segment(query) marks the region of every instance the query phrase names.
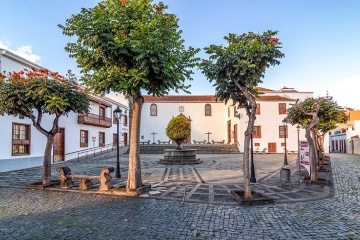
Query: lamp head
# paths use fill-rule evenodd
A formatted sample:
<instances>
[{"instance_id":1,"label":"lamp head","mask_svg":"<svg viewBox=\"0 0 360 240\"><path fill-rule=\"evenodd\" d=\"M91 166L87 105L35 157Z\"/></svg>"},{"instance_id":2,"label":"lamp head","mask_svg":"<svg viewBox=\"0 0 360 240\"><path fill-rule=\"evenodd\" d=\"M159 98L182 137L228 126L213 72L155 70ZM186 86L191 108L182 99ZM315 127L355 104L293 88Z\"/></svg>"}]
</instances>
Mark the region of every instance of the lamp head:
<instances>
[{"instance_id":1,"label":"lamp head","mask_svg":"<svg viewBox=\"0 0 360 240\"><path fill-rule=\"evenodd\" d=\"M121 117L122 110L118 107L120 106L117 106L117 107L113 112L116 119L120 119Z\"/></svg>"}]
</instances>

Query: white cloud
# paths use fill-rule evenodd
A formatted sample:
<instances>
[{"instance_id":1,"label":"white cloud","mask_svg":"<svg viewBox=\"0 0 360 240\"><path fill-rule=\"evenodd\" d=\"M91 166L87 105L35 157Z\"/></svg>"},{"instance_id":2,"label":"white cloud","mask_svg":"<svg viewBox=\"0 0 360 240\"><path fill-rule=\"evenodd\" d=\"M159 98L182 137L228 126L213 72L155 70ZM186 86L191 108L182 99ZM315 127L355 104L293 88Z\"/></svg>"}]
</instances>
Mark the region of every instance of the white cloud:
<instances>
[{"instance_id":1,"label":"white cloud","mask_svg":"<svg viewBox=\"0 0 360 240\"><path fill-rule=\"evenodd\" d=\"M40 56L37 55L32 53L32 47L27 45L28 46L22 46L20 47L16 50L15 51L13 50L14 53L24 58L33 62L36 62L41 60Z\"/></svg>"},{"instance_id":2,"label":"white cloud","mask_svg":"<svg viewBox=\"0 0 360 240\"><path fill-rule=\"evenodd\" d=\"M32 53L32 47L28 45L20 46L17 50L13 50L8 47L11 45L9 42L3 43L1 40L0 42L0 48L2 48L10 51L26 59L35 63L36 63L41 60L41 57L37 55Z\"/></svg>"},{"instance_id":3,"label":"white cloud","mask_svg":"<svg viewBox=\"0 0 360 240\"><path fill-rule=\"evenodd\" d=\"M1 41L0 42L0 48L3 49L7 50L8 49L8 45L11 45L8 43L6 44Z\"/></svg>"}]
</instances>

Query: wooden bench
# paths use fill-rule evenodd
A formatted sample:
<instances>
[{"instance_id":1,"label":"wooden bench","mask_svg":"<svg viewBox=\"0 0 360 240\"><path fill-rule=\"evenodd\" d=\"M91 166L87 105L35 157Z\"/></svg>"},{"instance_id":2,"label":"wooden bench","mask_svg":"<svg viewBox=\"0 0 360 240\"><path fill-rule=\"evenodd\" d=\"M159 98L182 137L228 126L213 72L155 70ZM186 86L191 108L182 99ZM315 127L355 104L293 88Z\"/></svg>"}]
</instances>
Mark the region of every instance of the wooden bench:
<instances>
[{"instance_id":1,"label":"wooden bench","mask_svg":"<svg viewBox=\"0 0 360 240\"><path fill-rule=\"evenodd\" d=\"M206 140L202 141L197 141L193 140L194 144L206 144Z\"/></svg>"},{"instance_id":2,"label":"wooden bench","mask_svg":"<svg viewBox=\"0 0 360 240\"><path fill-rule=\"evenodd\" d=\"M90 189L93 185L92 181L100 181L100 190L108 190L112 188L113 188L113 186L111 182L112 178L110 174L110 173L115 171L113 167L103 168L101 171L99 176L82 175L76 174L72 174L70 168L66 166L64 167L58 167L56 170L61 173L60 174L60 187L63 188L67 188L70 186L74 185L73 179L79 179L80 183L79 188L82 190L86 190Z\"/></svg>"},{"instance_id":3,"label":"wooden bench","mask_svg":"<svg viewBox=\"0 0 360 240\"><path fill-rule=\"evenodd\" d=\"M150 144L150 140L146 141L140 141L140 144L144 145L145 144Z\"/></svg>"},{"instance_id":4,"label":"wooden bench","mask_svg":"<svg viewBox=\"0 0 360 240\"><path fill-rule=\"evenodd\" d=\"M224 144L225 142L225 140L221 141L216 141L212 140L212 143L215 144Z\"/></svg>"},{"instance_id":5,"label":"wooden bench","mask_svg":"<svg viewBox=\"0 0 360 240\"><path fill-rule=\"evenodd\" d=\"M171 140L167 141L162 141L158 140L158 143L161 144L170 144L171 142Z\"/></svg>"}]
</instances>

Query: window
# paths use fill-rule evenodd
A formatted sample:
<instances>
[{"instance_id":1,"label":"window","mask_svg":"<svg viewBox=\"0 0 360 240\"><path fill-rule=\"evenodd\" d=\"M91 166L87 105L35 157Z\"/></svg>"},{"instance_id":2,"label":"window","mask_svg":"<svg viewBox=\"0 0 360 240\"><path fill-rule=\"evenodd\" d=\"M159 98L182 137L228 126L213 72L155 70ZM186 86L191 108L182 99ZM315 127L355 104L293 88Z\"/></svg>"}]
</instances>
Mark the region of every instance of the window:
<instances>
[{"instance_id":1,"label":"window","mask_svg":"<svg viewBox=\"0 0 360 240\"><path fill-rule=\"evenodd\" d=\"M254 143L254 146L259 147L260 145L260 143Z\"/></svg>"},{"instance_id":2,"label":"window","mask_svg":"<svg viewBox=\"0 0 360 240\"><path fill-rule=\"evenodd\" d=\"M88 131L84 130L80 130L80 147L88 147Z\"/></svg>"},{"instance_id":3,"label":"window","mask_svg":"<svg viewBox=\"0 0 360 240\"><path fill-rule=\"evenodd\" d=\"M256 104L257 108L256 106L256 115L260 115L260 104Z\"/></svg>"},{"instance_id":4,"label":"window","mask_svg":"<svg viewBox=\"0 0 360 240\"><path fill-rule=\"evenodd\" d=\"M105 114L105 107L100 106L99 109L99 115L100 119L104 120L106 115Z\"/></svg>"},{"instance_id":5,"label":"window","mask_svg":"<svg viewBox=\"0 0 360 240\"><path fill-rule=\"evenodd\" d=\"M157 105L155 104L151 104L150 109L150 116L157 116Z\"/></svg>"},{"instance_id":6,"label":"window","mask_svg":"<svg viewBox=\"0 0 360 240\"><path fill-rule=\"evenodd\" d=\"M99 132L99 145L100 147L104 147L105 145L105 132Z\"/></svg>"},{"instance_id":7,"label":"window","mask_svg":"<svg viewBox=\"0 0 360 240\"><path fill-rule=\"evenodd\" d=\"M211 105L210 104L206 104L205 107L205 116L211 116L212 115L211 110Z\"/></svg>"},{"instance_id":8,"label":"window","mask_svg":"<svg viewBox=\"0 0 360 240\"><path fill-rule=\"evenodd\" d=\"M31 128L29 124L23 124L13 123L12 128L12 155L30 155L30 135L31 137L30 130Z\"/></svg>"},{"instance_id":9,"label":"window","mask_svg":"<svg viewBox=\"0 0 360 240\"><path fill-rule=\"evenodd\" d=\"M285 134L285 130L284 132L285 129L284 126L279 126L279 138L284 138ZM286 138L288 138L288 126L286 126Z\"/></svg>"},{"instance_id":10,"label":"window","mask_svg":"<svg viewBox=\"0 0 360 240\"><path fill-rule=\"evenodd\" d=\"M253 131L253 138L261 138L261 126L254 126Z\"/></svg>"},{"instance_id":11,"label":"window","mask_svg":"<svg viewBox=\"0 0 360 240\"><path fill-rule=\"evenodd\" d=\"M230 117L230 107L228 107L228 117Z\"/></svg>"},{"instance_id":12,"label":"window","mask_svg":"<svg viewBox=\"0 0 360 240\"><path fill-rule=\"evenodd\" d=\"M286 103L279 103L279 114L286 114Z\"/></svg>"},{"instance_id":13,"label":"window","mask_svg":"<svg viewBox=\"0 0 360 240\"><path fill-rule=\"evenodd\" d=\"M113 136L113 146L117 146L117 134L114 133Z\"/></svg>"},{"instance_id":14,"label":"window","mask_svg":"<svg viewBox=\"0 0 360 240\"><path fill-rule=\"evenodd\" d=\"M127 115L124 115L124 126L127 126L128 122L128 118Z\"/></svg>"},{"instance_id":15,"label":"window","mask_svg":"<svg viewBox=\"0 0 360 240\"><path fill-rule=\"evenodd\" d=\"M237 109L235 105L234 107L234 117L236 117L237 113Z\"/></svg>"}]
</instances>

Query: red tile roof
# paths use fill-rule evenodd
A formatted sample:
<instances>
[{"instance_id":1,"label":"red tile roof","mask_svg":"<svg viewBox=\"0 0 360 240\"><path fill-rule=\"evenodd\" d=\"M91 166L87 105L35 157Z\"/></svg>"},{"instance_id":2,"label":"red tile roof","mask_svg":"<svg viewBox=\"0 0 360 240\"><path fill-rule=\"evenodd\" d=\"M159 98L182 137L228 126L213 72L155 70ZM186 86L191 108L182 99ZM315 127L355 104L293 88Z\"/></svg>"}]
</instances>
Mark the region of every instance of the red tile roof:
<instances>
[{"instance_id":1,"label":"red tile roof","mask_svg":"<svg viewBox=\"0 0 360 240\"><path fill-rule=\"evenodd\" d=\"M169 95L160 97L145 95L144 98L145 102L216 102L215 97L216 96L206 95L196 95L198 96L192 95ZM297 101L294 99L292 99L276 95L274 96L261 96L256 100L261 101Z\"/></svg>"},{"instance_id":2,"label":"red tile roof","mask_svg":"<svg viewBox=\"0 0 360 240\"><path fill-rule=\"evenodd\" d=\"M274 96L261 96L257 98L256 99L256 100L263 101L296 101L295 99L291 99L289 98L276 95Z\"/></svg>"},{"instance_id":3,"label":"red tile roof","mask_svg":"<svg viewBox=\"0 0 360 240\"><path fill-rule=\"evenodd\" d=\"M273 90L261 87L254 87L260 92L271 92L275 90Z\"/></svg>"},{"instance_id":4,"label":"red tile roof","mask_svg":"<svg viewBox=\"0 0 360 240\"><path fill-rule=\"evenodd\" d=\"M92 95L88 95L90 101L92 101L98 103L107 107L112 107L112 104L105 100L99 97L96 97Z\"/></svg>"},{"instance_id":5,"label":"red tile roof","mask_svg":"<svg viewBox=\"0 0 360 240\"><path fill-rule=\"evenodd\" d=\"M144 98L145 102L216 102L215 97L216 96L210 95L169 95L160 97L154 96L145 95Z\"/></svg>"}]
</instances>

